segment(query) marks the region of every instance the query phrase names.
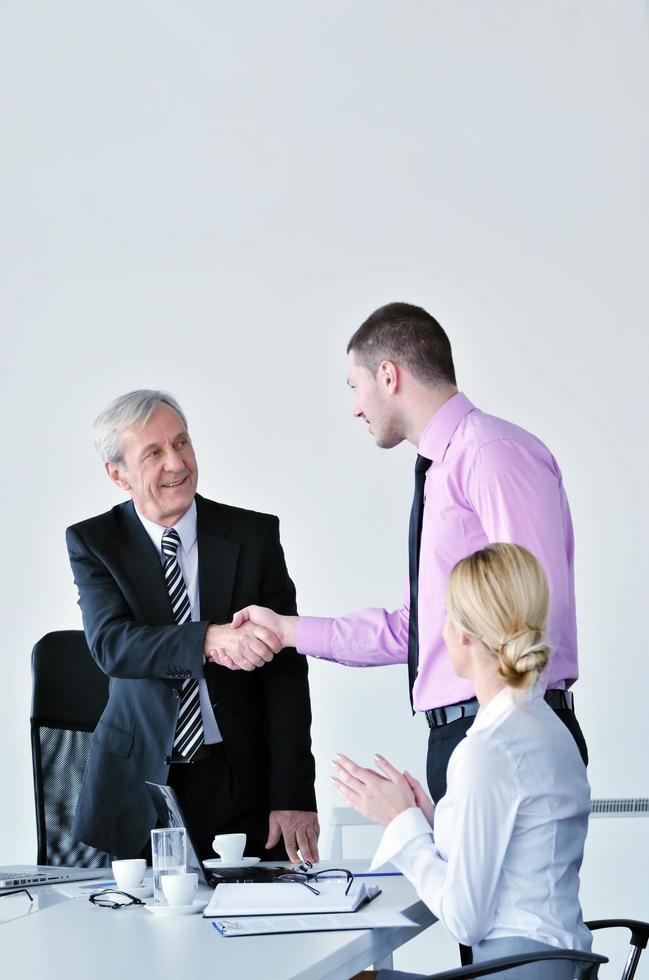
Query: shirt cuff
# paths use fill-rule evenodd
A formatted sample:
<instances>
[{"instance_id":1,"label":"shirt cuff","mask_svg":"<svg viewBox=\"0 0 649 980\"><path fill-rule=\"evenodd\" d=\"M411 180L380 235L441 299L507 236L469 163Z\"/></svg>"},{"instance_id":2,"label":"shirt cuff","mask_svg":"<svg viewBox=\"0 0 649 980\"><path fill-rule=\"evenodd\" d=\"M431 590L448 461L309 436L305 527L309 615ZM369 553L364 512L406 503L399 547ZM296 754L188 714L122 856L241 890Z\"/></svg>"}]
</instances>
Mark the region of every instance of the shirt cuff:
<instances>
[{"instance_id":1,"label":"shirt cuff","mask_svg":"<svg viewBox=\"0 0 649 980\"><path fill-rule=\"evenodd\" d=\"M316 617L300 616L298 621L296 637L296 648L299 653L332 660L331 638L333 625L333 619Z\"/></svg>"},{"instance_id":2,"label":"shirt cuff","mask_svg":"<svg viewBox=\"0 0 649 980\"><path fill-rule=\"evenodd\" d=\"M423 835L432 836L431 827L420 808L414 807L405 810L392 820L385 830L369 869L372 871L393 860L407 844L412 840Z\"/></svg>"}]
</instances>

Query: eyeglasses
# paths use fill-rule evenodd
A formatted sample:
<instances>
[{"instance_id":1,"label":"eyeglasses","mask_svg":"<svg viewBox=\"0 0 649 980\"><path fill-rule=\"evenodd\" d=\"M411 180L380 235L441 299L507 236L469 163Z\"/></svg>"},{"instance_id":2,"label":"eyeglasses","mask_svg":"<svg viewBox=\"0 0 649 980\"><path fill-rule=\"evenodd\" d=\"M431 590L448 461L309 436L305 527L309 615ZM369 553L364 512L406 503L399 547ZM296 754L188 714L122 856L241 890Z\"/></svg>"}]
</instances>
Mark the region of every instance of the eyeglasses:
<instances>
[{"instance_id":1,"label":"eyeglasses","mask_svg":"<svg viewBox=\"0 0 649 980\"><path fill-rule=\"evenodd\" d=\"M125 892L116 889L106 888L98 892L94 893L89 896L90 903L101 908L119 909L134 906L144 906L145 904L142 900ZM118 899L126 899L126 901Z\"/></svg>"},{"instance_id":2,"label":"eyeglasses","mask_svg":"<svg viewBox=\"0 0 649 980\"><path fill-rule=\"evenodd\" d=\"M311 884L308 883L312 882L321 883L345 878L347 883L344 895L348 894L354 879L354 875L350 870L338 868L328 869L315 873L311 873L312 866L310 862L305 862L295 871L280 875L274 880L278 881L299 883L304 886L314 895L320 895L320 891Z\"/></svg>"},{"instance_id":3,"label":"eyeglasses","mask_svg":"<svg viewBox=\"0 0 649 980\"><path fill-rule=\"evenodd\" d=\"M23 893L27 895L29 899L30 903L34 901L29 891L25 888L18 888L8 891L0 892L0 897L19 894Z\"/></svg>"}]
</instances>

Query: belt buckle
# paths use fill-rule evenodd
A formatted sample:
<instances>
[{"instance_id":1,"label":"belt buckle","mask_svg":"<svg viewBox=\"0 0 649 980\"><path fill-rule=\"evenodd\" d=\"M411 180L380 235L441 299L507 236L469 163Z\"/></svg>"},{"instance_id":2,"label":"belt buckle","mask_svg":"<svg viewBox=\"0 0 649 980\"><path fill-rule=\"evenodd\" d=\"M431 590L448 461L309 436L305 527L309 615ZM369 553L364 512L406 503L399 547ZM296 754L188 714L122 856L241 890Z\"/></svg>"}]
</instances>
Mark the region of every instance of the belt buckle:
<instances>
[{"instance_id":1,"label":"belt buckle","mask_svg":"<svg viewBox=\"0 0 649 980\"><path fill-rule=\"evenodd\" d=\"M464 715L463 705L458 704L456 705L451 705L443 709L444 717L444 723L448 724L461 719Z\"/></svg>"}]
</instances>

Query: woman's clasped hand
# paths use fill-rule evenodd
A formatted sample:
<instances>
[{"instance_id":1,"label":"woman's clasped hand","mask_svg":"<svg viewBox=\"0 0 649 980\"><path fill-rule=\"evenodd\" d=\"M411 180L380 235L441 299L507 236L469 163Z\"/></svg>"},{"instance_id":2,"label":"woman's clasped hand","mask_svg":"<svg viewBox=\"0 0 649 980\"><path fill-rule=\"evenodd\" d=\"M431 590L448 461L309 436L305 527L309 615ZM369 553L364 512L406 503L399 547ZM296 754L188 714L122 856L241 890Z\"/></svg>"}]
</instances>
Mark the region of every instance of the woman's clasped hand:
<instances>
[{"instance_id":1,"label":"woman's clasped hand","mask_svg":"<svg viewBox=\"0 0 649 980\"><path fill-rule=\"evenodd\" d=\"M331 778L342 796L355 810L374 822L386 826L403 811L412 807L419 807L432 827L434 817L434 804L417 779L406 771L402 773L387 760L378 754L373 757L381 773L360 766L342 754L338 754L332 763L336 774Z\"/></svg>"}]
</instances>

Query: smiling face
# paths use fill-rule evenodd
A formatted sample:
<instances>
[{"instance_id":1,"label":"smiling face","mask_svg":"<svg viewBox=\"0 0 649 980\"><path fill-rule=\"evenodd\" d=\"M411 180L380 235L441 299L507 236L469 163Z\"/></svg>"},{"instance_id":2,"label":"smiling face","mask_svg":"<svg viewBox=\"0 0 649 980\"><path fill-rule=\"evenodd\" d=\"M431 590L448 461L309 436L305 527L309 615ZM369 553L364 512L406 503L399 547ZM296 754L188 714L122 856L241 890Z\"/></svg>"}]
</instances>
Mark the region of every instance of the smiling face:
<instances>
[{"instance_id":1,"label":"smiling face","mask_svg":"<svg viewBox=\"0 0 649 980\"><path fill-rule=\"evenodd\" d=\"M403 422L395 408L393 396L396 390L396 368L391 362L385 361L380 364L375 378L370 370L358 362L353 350L348 354L347 365L347 383L354 393L355 399L352 411L354 417L363 419L367 425L379 448L392 448L402 442L405 437Z\"/></svg>"},{"instance_id":2,"label":"smiling face","mask_svg":"<svg viewBox=\"0 0 649 980\"><path fill-rule=\"evenodd\" d=\"M197 465L191 441L180 416L169 406L163 404L143 427L131 426L120 433L122 462L105 464L108 475L118 486L130 493L138 512L150 520L166 527L172 527L190 507L196 492L198 475Z\"/></svg>"}]
</instances>

